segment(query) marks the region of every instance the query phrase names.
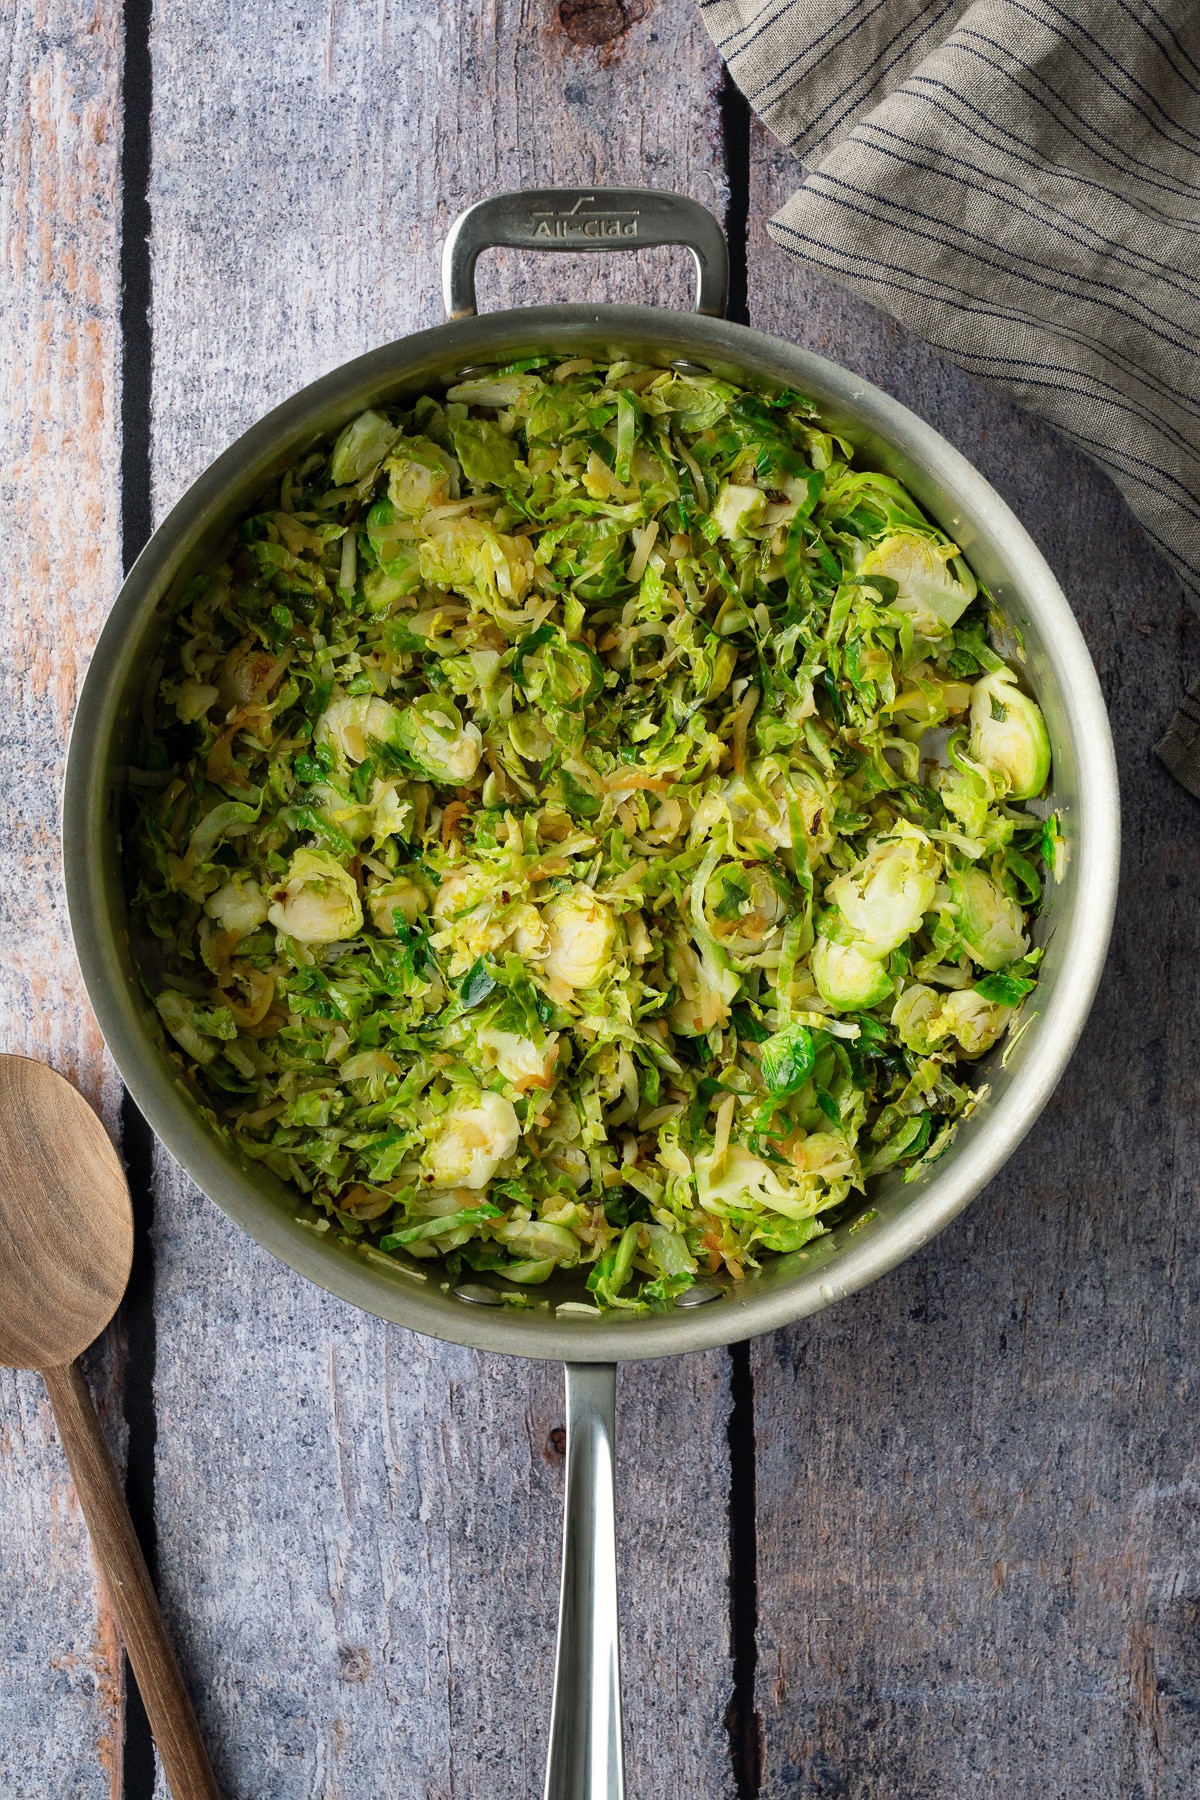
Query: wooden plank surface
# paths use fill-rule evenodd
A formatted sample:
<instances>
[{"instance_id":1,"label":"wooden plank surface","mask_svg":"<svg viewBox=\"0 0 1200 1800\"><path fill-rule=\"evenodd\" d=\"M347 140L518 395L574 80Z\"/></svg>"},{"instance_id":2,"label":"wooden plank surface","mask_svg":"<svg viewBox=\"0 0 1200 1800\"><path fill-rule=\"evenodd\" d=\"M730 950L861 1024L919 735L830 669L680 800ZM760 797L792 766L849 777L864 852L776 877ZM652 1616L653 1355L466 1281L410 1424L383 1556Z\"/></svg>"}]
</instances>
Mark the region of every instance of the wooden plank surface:
<instances>
[{"instance_id":1,"label":"wooden plank surface","mask_svg":"<svg viewBox=\"0 0 1200 1800\"><path fill-rule=\"evenodd\" d=\"M751 321L837 358L908 401L976 461L1032 529L1076 604L1114 712L1126 795L1122 915L1104 992L1066 1081L1020 1154L962 1221L876 1289L754 1347L758 1513L758 1700L768 1800L1184 1800L1200 1773L1200 1487L1192 1445L1200 1340L1191 1020L1200 1001L1194 944L1200 813L1148 755L1200 653L1200 627L1107 484L1046 430L766 242L764 220L795 180L794 164L753 129L749 268ZM537 1793L546 1738L562 1483L558 1371L447 1348L386 1327L315 1291L254 1248L161 1156L157 1165L157 1523L163 1595L229 1800L463 1800ZM439 318L436 255L456 209L487 191L536 183L623 181L678 187L723 211L726 194L716 61L690 4L512 0L261 5L205 0L157 10L153 42L153 484L157 517L221 447L274 402L351 354ZM0 801L0 1047L43 1055L77 1079L115 1125L116 1095L68 951L51 821L72 694L118 571L119 20L57 0L21 0L1 39L2 493L6 539ZM727 1553L729 1358L717 1355L623 1372L619 1419L630 1795L737 1796L723 1716L731 1691ZM122 1788L120 1663L38 1383L0 1372L0 1797L11 1800L147 1800ZM483 304L607 296L689 302L685 258L664 251L626 260L485 258ZM93 1371L119 1447L120 1356L106 1345Z\"/></svg>"},{"instance_id":2,"label":"wooden plank surface","mask_svg":"<svg viewBox=\"0 0 1200 1800\"><path fill-rule=\"evenodd\" d=\"M559 1371L428 1343L354 1312L278 1267L233 1229L164 1161L157 1186L158 1531L163 1590L229 1800L395 1796L395 1800L498 1800L540 1792L547 1733L558 1579L562 1465L551 1435L563 1422ZM158 515L224 444L268 406L347 356L440 317L436 264L445 227L460 207L495 189L556 181L667 181L723 208L715 58L692 11L661 7L619 39L580 44L563 33L554 6L268 3L252 10L208 0L157 14L154 35L154 487ZM727 1358L716 1356L632 1370L620 1388L621 1530L626 1556L625 1667L631 1793L733 1795L723 1714L730 1694L727 1570ZM690 279L682 252L653 259L492 261L483 269L485 305L569 292L687 300Z\"/></svg>"},{"instance_id":3,"label":"wooden plank surface","mask_svg":"<svg viewBox=\"0 0 1200 1800\"><path fill-rule=\"evenodd\" d=\"M0 606L0 1050L43 1058L77 1082L115 1128L120 1093L82 990L69 944L57 845L58 796L66 736L79 678L105 610L119 582L118 192L120 12L59 0L19 0L0 27L0 514L5 570ZM119 1790L122 1728L122 1666L111 1611L97 1588L85 1533L40 1377L0 1370L0 1792L6 1800L100 1800ZM114 1441L120 1438L119 1353L108 1343L93 1361L92 1376Z\"/></svg>"},{"instance_id":4,"label":"wooden plank surface","mask_svg":"<svg viewBox=\"0 0 1200 1800\"><path fill-rule=\"evenodd\" d=\"M383 1781L398 1800L538 1792L548 1727L562 1496L562 1379L556 1367L470 1353L391 1328L315 1291L243 1238L164 1157L159 1178L159 1544L168 1613L192 1674L222 1788L230 1796L361 1795ZM724 1543L724 1358L713 1356L622 1371L618 1423L626 1702L632 1793L669 1793L677 1780L706 1795L730 1794L721 1713L728 1696Z\"/></svg>"},{"instance_id":5,"label":"wooden plank surface","mask_svg":"<svg viewBox=\"0 0 1200 1800\"><path fill-rule=\"evenodd\" d=\"M359 0L268 0L251 14L229 0L207 0L197 8L166 8L154 26L153 247L155 292L154 481L158 517L219 450L269 406L350 356L441 319L439 258L447 227L462 207L489 193L526 186L604 181L676 186L723 213L726 199L717 93L722 68L691 8L593 4L594 30L624 14L647 17L618 36L591 45L581 17L570 36L542 0L491 0L479 6L392 0L370 9ZM650 250L618 258L490 252L479 265L480 310L559 299L625 299L691 306L691 260L684 251Z\"/></svg>"},{"instance_id":6,"label":"wooden plank surface","mask_svg":"<svg viewBox=\"0 0 1200 1800\"><path fill-rule=\"evenodd\" d=\"M1200 625L1109 484L1049 431L767 242L764 221L796 183L795 164L757 127L753 139L751 306L753 321L845 362L913 406L979 465L1032 531L1073 602L1098 665L1114 723L1123 789L1125 848L1118 931L1099 1002L1066 1078L1027 1142L973 1208L934 1244L866 1294L755 1346L759 1521L759 1696L765 1741L764 1796L976 1800L1184 1800L1200 1783L1200 1512L1194 1408L1200 1374L1200 1154L1194 1129L1200 980L1195 896L1200 890L1200 810L1149 754L1200 659Z\"/></svg>"}]
</instances>

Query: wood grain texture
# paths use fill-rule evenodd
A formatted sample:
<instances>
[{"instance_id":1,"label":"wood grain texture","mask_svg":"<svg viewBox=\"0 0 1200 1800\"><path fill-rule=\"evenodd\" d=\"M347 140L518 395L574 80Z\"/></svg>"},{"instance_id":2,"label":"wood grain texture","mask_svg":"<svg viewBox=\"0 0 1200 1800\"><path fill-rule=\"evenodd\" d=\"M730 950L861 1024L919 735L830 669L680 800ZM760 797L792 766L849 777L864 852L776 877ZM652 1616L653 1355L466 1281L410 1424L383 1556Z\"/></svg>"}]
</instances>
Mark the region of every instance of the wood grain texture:
<instances>
[{"instance_id":1,"label":"wood grain texture","mask_svg":"<svg viewBox=\"0 0 1200 1800\"><path fill-rule=\"evenodd\" d=\"M497 1800L540 1792L548 1727L560 1553L561 1459L551 1434L564 1423L559 1371L425 1343L354 1312L281 1269L237 1233L163 1162L158 1188L158 1530L164 1600L228 1800L335 1800L384 1790L398 1800ZM458 208L490 191L561 180L669 183L723 208L715 59L690 8L608 8L643 20L618 37L591 44L566 36L555 4L267 3L252 10L204 0L156 14L153 208L155 501L160 513L225 443L291 390L366 347L439 319L437 263L442 233ZM625 1657L630 1793L732 1793L723 1716L728 1694L726 1362L722 1356L649 1366L621 1379L619 1524L627 1555ZM692 276L684 251L654 258L484 259L482 305L567 293L688 300Z\"/></svg>"},{"instance_id":2,"label":"wood grain texture","mask_svg":"<svg viewBox=\"0 0 1200 1800\"><path fill-rule=\"evenodd\" d=\"M69 944L57 849L57 812L63 753L78 679L119 576L117 331L120 9L64 0L16 0L0 21L0 522L5 566L0 611L0 1048L46 1059L77 1082L114 1127L119 1091L81 988ZM82 1523L39 1378L0 1370L0 1792L8 1800L97 1800L117 1794L121 1757L121 1667L111 1610L98 1593ZM114 1363L106 1353L91 1366L107 1421L119 1425Z\"/></svg>"},{"instance_id":3,"label":"wood grain texture","mask_svg":"<svg viewBox=\"0 0 1200 1800\"><path fill-rule=\"evenodd\" d=\"M1149 755L1200 655L1200 627L1107 483L1048 431L768 243L764 220L795 181L794 164L755 129L749 266L752 321L860 370L926 415L987 474L1034 532L1076 605L1114 712L1125 792L1126 884L1108 978L1084 1042L1045 1117L1001 1178L939 1242L868 1293L754 1347L758 1441L759 1690L767 1800L1185 1800L1200 1772L1200 1471L1193 1446L1200 1354L1195 1073L1200 813ZM539 1791L549 1711L562 1481L558 1371L446 1348L387 1327L306 1286L238 1234L162 1156L157 1183L158 1521L163 1598L228 1800L497 1800ZM297 386L375 342L436 321L439 239L456 208L492 190L560 180L671 185L724 209L716 62L690 3L661 0L437 0L270 0L253 10L205 0L157 10L153 47L154 479L158 515L228 440ZM51 823L72 691L117 573L117 20L57 0L21 0L0 36L1 495L6 541L0 802L0 1047L44 1056L76 1077L113 1122L115 1091L68 958ZM630 1796L733 1796L722 1713L729 1697L727 1358L717 1355L622 1371L618 1434ZM74 1495L39 1387L0 1369L0 1795L9 1800L120 1800L121 1667L112 1616L98 1601ZM687 305L691 278L683 253L647 253L635 260L486 258L481 303L630 296ZM107 1352L91 1368L110 1427L119 1395Z\"/></svg>"},{"instance_id":4,"label":"wood grain texture","mask_svg":"<svg viewBox=\"0 0 1200 1800\"><path fill-rule=\"evenodd\" d=\"M114 1615L96 1574L84 1523L41 1377L0 1367L0 1791L7 1800L121 1800L123 1685L121 1651ZM100 1387L110 1437L117 1422L109 1393ZM107 1371L92 1362L89 1379L102 1384Z\"/></svg>"},{"instance_id":5,"label":"wood grain texture","mask_svg":"<svg viewBox=\"0 0 1200 1800\"><path fill-rule=\"evenodd\" d=\"M381 1784L398 1800L498 1799L539 1792L548 1731L560 1557L563 1401L558 1367L468 1353L391 1328L315 1290L244 1239L163 1156L159 1182L159 1545L167 1623L193 1676L197 1704L226 1800L318 1795L351 1799ZM618 1527L623 1559L623 1636L630 1793L730 1793L721 1715L727 1698L724 1423L724 1357L622 1369L618 1395Z\"/></svg>"},{"instance_id":6,"label":"wood grain texture","mask_svg":"<svg viewBox=\"0 0 1200 1800\"><path fill-rule=\"evenodd\" d=\"M42 1372L79 1501L86 1518L92 1550L119 1623L122 1639L154 1733L155 1746L166 1774L172 1800L220 1800L189 1698L186 1692L122 1488L78 1360L64 1366L47 1367Z\"/></svg>"},{"instance_id":7,"label":"wood grain texture","mask_svg":"<svg viewBox=\"0 0 1200 1800\"><path fill-rule=\"evenodd\" d=\"M118 277L119 20L112 12L61 0L33 0L6 17L0 53L3 57L3 176L0 185L0 489L7 566L0 613L5 655L0 661L0 703L5 721L5 779L0 785L0 1009L6 1049L40 1057L70 1077L113 1122L119 1093L75 966L63 898L57 837L59 786L75 696L90 649L119 581L118 384L116 332Z\"/></svg>"},{"instance_id":8,"label":"wood grain texture","mask_svg":"<svg viewBox=\"0 0 1200 1800\"><path fill-rule=\"evenodd\" d=\"M764 222L796 181L795 164L756 128L750 266L753 322L835 357L911 404L979 465L1030 528L1072 600L1097 663L1113 720L1123 784L1125 851L1118 927L1104 985L1082 1044L1042 1120L1000 1177L936 1243L864 1295L756 1346L761 1710L765 1742L764 1796L888 1800L1184 1800L1200 1777L1200 1469L1193 1415L1200 1374L1200 1151L1195 1140L1200 810L1150 755L1200 657L1200 626L1108 482L1045 428L768 243Z\"/></svg>"},{"instance_id":9,"label":"wood grain texture","mask_svg":"<svg viewBox=\"0 0 1200 1800\"><path fill-rule=\"evenodd\" d=\"M43 1369L73 1361L97 1338L116 1312L127 1287L132 1258L133 1218L123 1166L99 1118L72 1085L44 1064L25 1057L0 1054L0 1362L13 1367Z\"/></svg>"},{"instance_id":10,"label":"wood grain texture","mask_svg":"<svg viewBox=\"0 0 1200 1800\"><path fill-rule=\"evenodd\" d=\"M369 8L359 0L267 0L250 14L230 0L207 0L197 7L168 9L156 21L154 40L155 493L158 516L228 441L279 400L344 359L442 318L438 264L444 231L461 208L488 193L525 186L598 182L671 186L723 212L726 199L717 93L722 68L690 6L595 4L589 11L642 20L598 45L567 34L554 0L488 0L478 5L387 0ZM557 299L628 299L691 306L692 261L684 250L652 250L622 257L487 255L479 266L480 310Z\"/></svg>"},{"instance_id":11,"label":"wood grain texture","mask_svg":"<svg viewBox=\"0 0 1200 1800\"><path fill-rule=\"evenodd\" d=\"M3 1054L0 1066L0 1359L8 1366L40 1368L107 1598L113 1607L175 1800L219 1800L117 1472L78 1358L108 1324L125 1294L132 1261L133 1217L124 1169L99 1117L72 1085L41 1061Z\"/></svg>"}]
</instances>

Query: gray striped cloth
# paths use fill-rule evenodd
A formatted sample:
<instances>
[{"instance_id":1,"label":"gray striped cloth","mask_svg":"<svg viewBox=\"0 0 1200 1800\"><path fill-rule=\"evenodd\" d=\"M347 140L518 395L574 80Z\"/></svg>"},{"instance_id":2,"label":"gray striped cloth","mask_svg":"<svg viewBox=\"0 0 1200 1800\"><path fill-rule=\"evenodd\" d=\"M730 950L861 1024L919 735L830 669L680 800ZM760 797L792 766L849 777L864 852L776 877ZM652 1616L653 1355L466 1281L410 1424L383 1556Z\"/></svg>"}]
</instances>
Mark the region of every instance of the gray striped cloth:
<instances>
[{"instance_id":1,"label":"gray striped cloth","mask_svg":"<svg viewBox=\"0 0 1200 1800\"><path fill-rule=\"evenodd\" d=\"M1200 0L928 0L700 0L708 29L752 107L805 165L801 186L769 226L774 240L890 313L962 365L1046 418L1105 469L1200 605L1200 89ZM1200 680L1157 750L1173 775L1200 796Z\"/></svg>"}]
</instances>

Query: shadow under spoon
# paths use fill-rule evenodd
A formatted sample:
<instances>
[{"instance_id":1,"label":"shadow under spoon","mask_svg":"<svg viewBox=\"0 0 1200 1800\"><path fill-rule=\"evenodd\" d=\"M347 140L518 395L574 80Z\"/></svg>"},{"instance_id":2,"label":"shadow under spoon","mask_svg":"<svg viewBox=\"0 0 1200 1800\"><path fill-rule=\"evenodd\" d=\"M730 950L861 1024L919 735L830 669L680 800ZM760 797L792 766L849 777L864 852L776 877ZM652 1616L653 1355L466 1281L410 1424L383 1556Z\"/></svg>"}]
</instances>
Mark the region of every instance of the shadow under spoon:
<instances>
[{"instance_id":1,"label":"shadow under spoon","mask_svg":"<svg viewBox=\"0 0 1200 1800\"><path fill-rule=\"evenodd\" d=\"M132 1262L133 1224L130 1197L120 1161L99 1119L76 1089L46 1065L18 1056L0 1056L0 1365L41 1370L100 1569L107 1587L174 1800L219 1800L218 1789L78 1357L109 1323L124 1294Z\"/></svg>"}]
</instances>

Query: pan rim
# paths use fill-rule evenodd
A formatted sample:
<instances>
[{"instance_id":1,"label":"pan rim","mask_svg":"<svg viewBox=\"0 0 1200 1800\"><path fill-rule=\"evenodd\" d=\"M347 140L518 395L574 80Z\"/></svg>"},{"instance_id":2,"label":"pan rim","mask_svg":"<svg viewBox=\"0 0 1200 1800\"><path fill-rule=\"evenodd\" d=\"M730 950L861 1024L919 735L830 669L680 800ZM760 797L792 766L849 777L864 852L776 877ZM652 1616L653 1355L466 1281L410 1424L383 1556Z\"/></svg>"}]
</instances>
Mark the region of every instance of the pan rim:
<instances>
[{"instance_id":1,"label":"pan rim","mask_svg":"<svg viewBox=\"0 0 1200 1800\"><path fill-rule=\"evenodd\" d=\"M132 1097L165 1147L221 1210L279 1260L345 1301L421 1333L476 1348L546 1360L614 1362L708 1349L777 1329L861 1289L908 1257L945 1227L995 1175L1031 1127L1063 1073L1086 1020L1103 968L1115 908L1119 821L1115 756L1097 675L1071 608L1042 554L1005 502L965 457L902 403L828 360L746 326L651 307L556 305L492 313L411 334L340 365L263 415L212 462L172 507L128 573L96 646L79 698L68 749L62 815L68 912L85 985L107 1044ZM331 1250L268 1195L250 1185L182 1090L143 1024L122 955L100 853L111 795L106 754L116 722L117 682L137 632L156 610L198 542L232 493L311 433L324 437L334 401L346 417L370 396L422 385L454 367L540 342L569 346L590 335L615 346L638 342L814 390L824 412L843 404L863 426L926 470L1019 572L1022 595L1038 620L1066 713L1079 774L1076 908L1052 1000L1031 1031L1024 1062L972 1142L952 1148L897 1216L837 1253L825 1278L817 1267L773 1287L730 1295L715 1305L664 1314L584 1317L464 1305L435 1289Z\"/></svg>"}]
</instances>

